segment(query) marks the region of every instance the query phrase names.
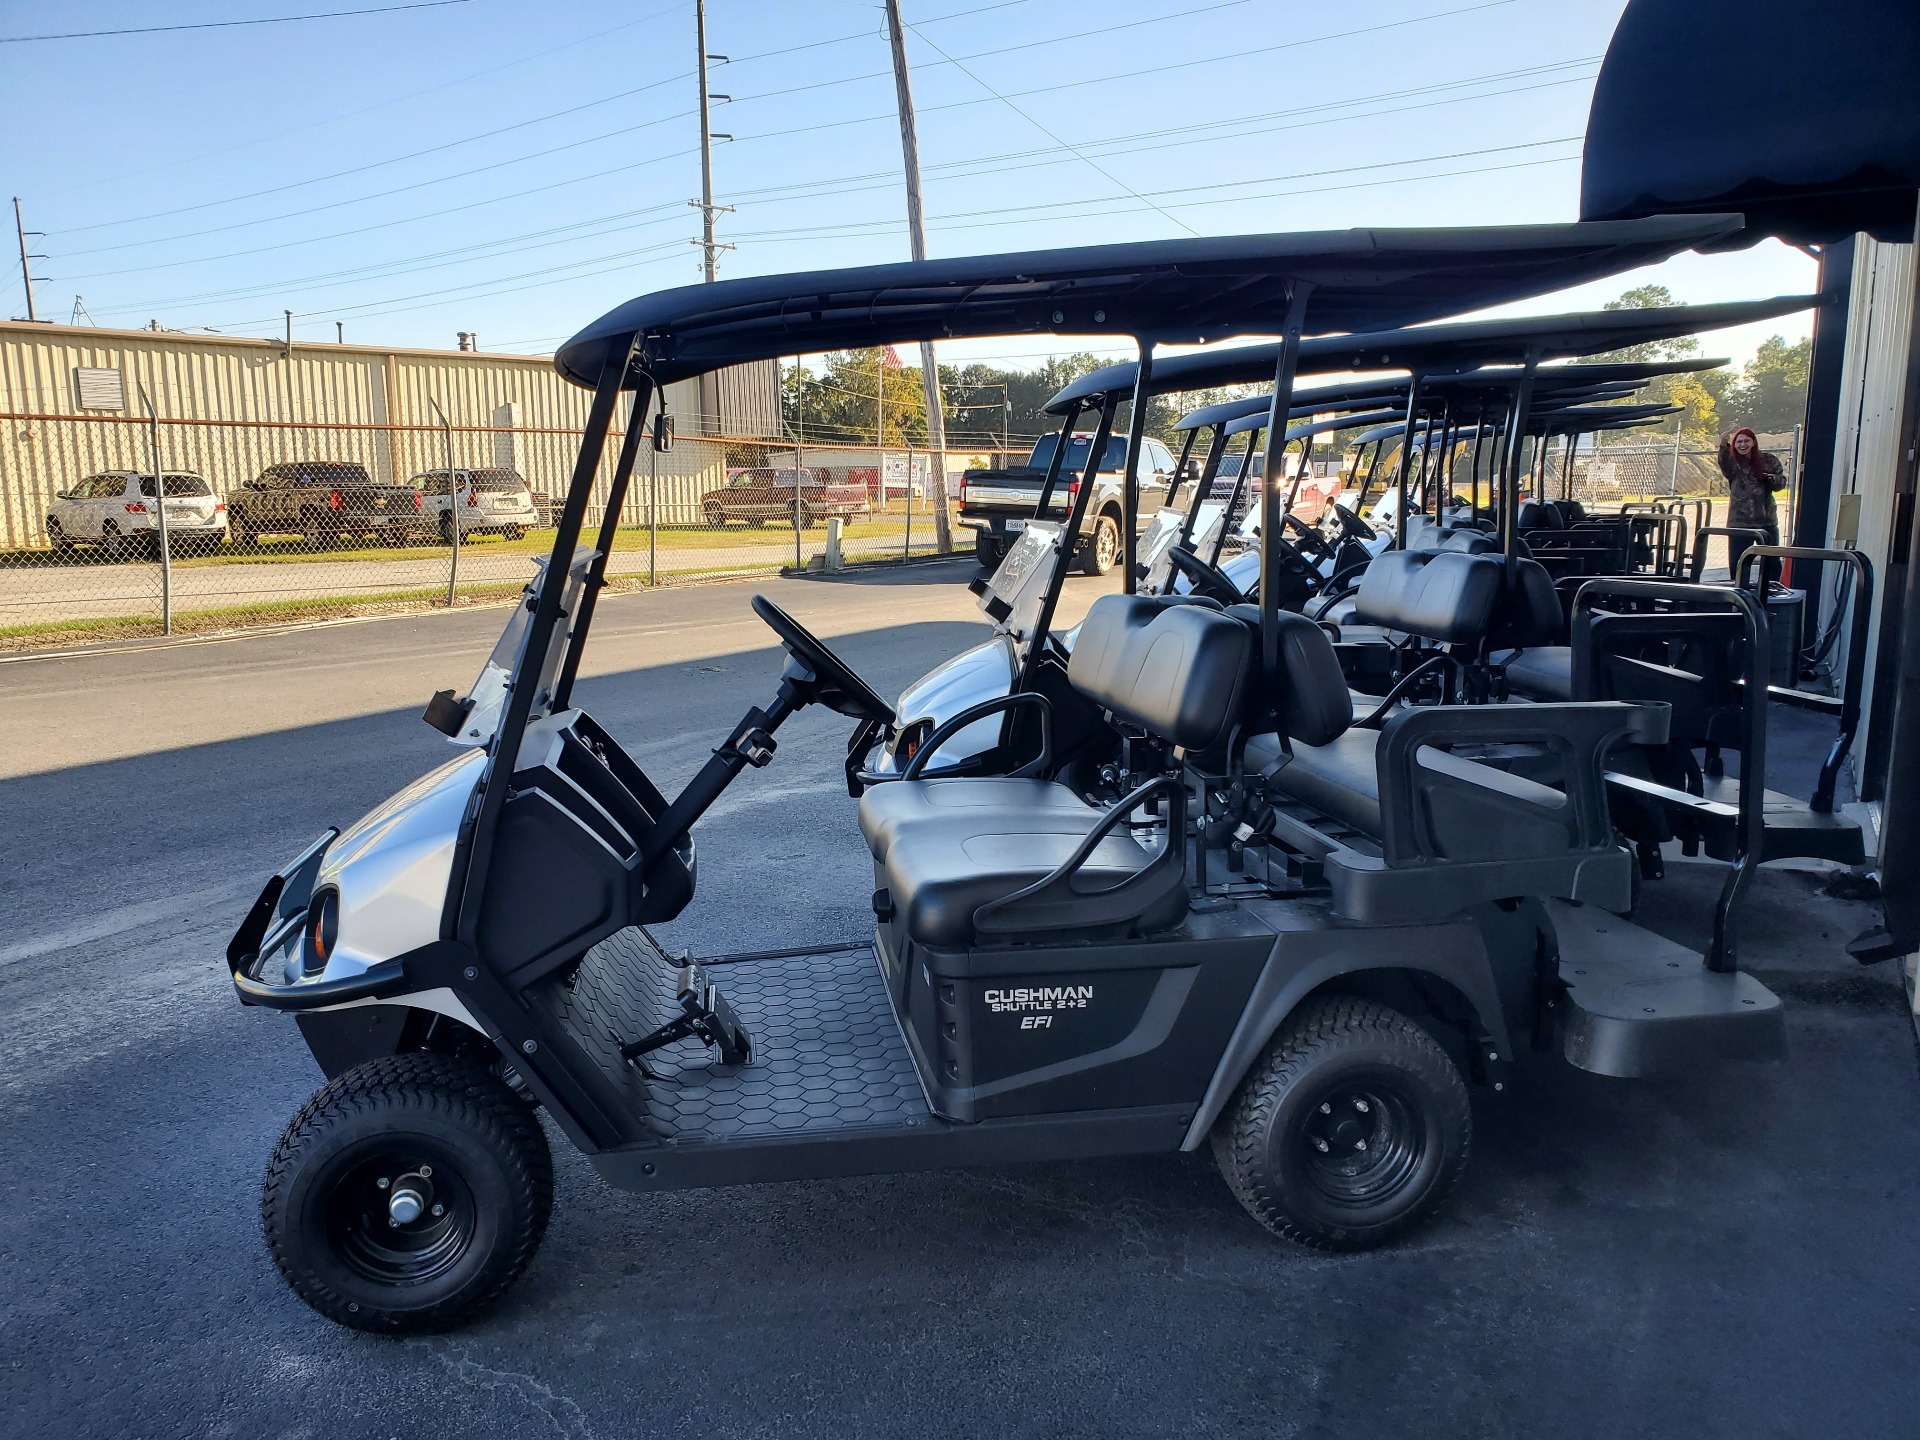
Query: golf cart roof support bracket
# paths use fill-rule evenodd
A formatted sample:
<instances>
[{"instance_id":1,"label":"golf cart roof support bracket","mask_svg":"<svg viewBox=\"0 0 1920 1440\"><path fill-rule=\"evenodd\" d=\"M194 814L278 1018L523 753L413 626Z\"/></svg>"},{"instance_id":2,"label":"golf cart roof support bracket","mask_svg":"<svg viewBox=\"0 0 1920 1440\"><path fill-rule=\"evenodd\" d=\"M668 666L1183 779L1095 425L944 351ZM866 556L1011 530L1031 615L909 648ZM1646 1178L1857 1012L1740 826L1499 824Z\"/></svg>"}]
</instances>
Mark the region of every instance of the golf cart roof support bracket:
<instances>
[{"instance_id":1,"label":"golf cart roof support bracket","mask_svg":"<svg viewBox=\"0 0 1920 1440\"><path fill-rule=\"evenodd\" d=\"M1063 421L1036 504L1035 519L1044 519L1072 438L1073 429L1086 406L1077 400L1068 405Z\"/></svg>"},{"instance_id":2,"label":"golf cart roof support bracket","mask_svg":"<svg viewBox=\"0 0 1920 1440\"><path fill-rule=\"evenodd\" d=\"M596 553L579 600L579 614L574 618L568 650L554 690L551 708L556 711L568 708L574 682L600 591L605 585L605 572L616 539L619 519L633 472L641 439L647 430L646 413L652 398L664 396L643 378L633 395L627 427L610 484Z\"/></svg>"},{"instance_id":3,"label":"golf cart roof support bracket","mask_svg":"<svg viewBox=\"0 0 1920 1440\"><path fill-rule=\"evenodd\" d=\"M1032 688L1045 647L1074 546L1074 539L1080 532L1096 483L1099 465L1111 435L1119 395L1110 392L1104 396L1096 429L1089 447L1086 464L1065 525L1056 542L1062 549L1051 571L1021 669L1012 688L1019 692Z\"/></svg>"},{"instance_id":4,"label":"golf cart roof support bracket","mask_svg":"<svg viewBox=\"0 0 1920 1440\"><path fill-rule=\"evenodd\" d=\"M1136 592L1137 580L1135 566L1137 562L1136 526L1139 506L1138 468L1151 392L1153 343L1149 338L1137 341L1139 356L1131 402L1127 451L1123 462L1121 527L1123 592L1130 595Z\"/></svg>"},{"instance_id":5,"label":"golf cart roof support bracket","mask_svg":"<svg viewBox=\"0 0 1920 1440\"><path fill-rule=\"evenodd\" d=\"M1407 524L1408 484L1413 442L1420 412L1422 372L1416 369L1410 372L1400 450L1395 476L1396 496L1394 549L1406 549Z\"/></svg>"},{"instance_id":6,"label":"golf cart roof support bracket","mask_svg":"<svg viewBox=\"0 0 1920 1440\"><path fill-rule=\"evenodd\" d=\"M1212 553L1207 562L1218 567L1229 532L1233 527L1233 517L1240 512L1241 501L1251 472L1254 454L1262 432L1249 429L1232 491L1229 497L1227 511L1215 540ZM1223 439L1220 449L1224 455L1225 443Z\"/></svg>"},{"instance_id":7,"label":"golf cart roof support bracket","mask_svg":"<svg viewBox=\"0 0 1920 1440\"><path fill-rule=\"evenodd\" d=\"M1258 492L1261 507L1260 560L1261 673L1271 675L1278 673L1279 659L1278 584L1281 534L1279 496L1274 480L1282 471L1286 432L1298 364L1307 303L1313 287L1310 282L1296 279L1291 284L1285 325L1275 367L1266 438L1267 451L1262 483Z\"/></svg>"},{"instance_id":8,"label":"golf cart roof support bracket","mask_svg":"<svg viewBox=\"0 0 1920 1440\"><path fill-rule=\"evenodd\" d=\"M1176 461L1170 481L1165 504L1170 507L1176 504L1183 483L1185 470L1194 448L1197 437L1197 430L1189 430L1184 437L1179 455Z\"/></svg>"},{"instance_id":9,"label":"golf cart roof support bracket","mask_svg":"<svg viewBox=\"0 0 1920 1440\"><path fill-rule=\"evenodd\" d=\"M1539 347L1529 347L1514 397L1508 444L1499 498L1501 551L1504 558L1507 582L1511 585L1516 572L1518 559L1517 500L1524 441L1541 353Z\"/></svg>"},{"instance_id":10,"label":"golf cart roof support bracket","mask_svg":"<svg viewBox=\"0 0 1920 1440\"><path fill-rule=\"evenodd\" d=\"M562 509L546 574L509 681L507 704L491 746L477 805L456 852L456 883L449 889L450 924L442 926L447 938L475 949L494 839L534 700L535 683L558 623L565 576L576 547L613 416L638 342L638 335L606 351ZM574 644L585 645L584 627L575 627ZM464 875L459 874L460 850L464 850Z\"/></svg>"},{"instance_id":11,"label":"golf cart roof support bracket","mask_svg":"<svg viewBox=\"0 0 1920 1440\"><path fill-rule=\"evenodd\" d=\"M1201 504L1210 496L1226 446L1225 423L1210 427L1210 436L1207 454L1176 543L1182 548L1190 548ZM1200 431L1196 428L1188 432L1188 450L1184 450L1180 468L1184 468L1192 443ZM1223 541L1227 526L1223 520L1219 540Z\"/></svg>"}]
</instances>

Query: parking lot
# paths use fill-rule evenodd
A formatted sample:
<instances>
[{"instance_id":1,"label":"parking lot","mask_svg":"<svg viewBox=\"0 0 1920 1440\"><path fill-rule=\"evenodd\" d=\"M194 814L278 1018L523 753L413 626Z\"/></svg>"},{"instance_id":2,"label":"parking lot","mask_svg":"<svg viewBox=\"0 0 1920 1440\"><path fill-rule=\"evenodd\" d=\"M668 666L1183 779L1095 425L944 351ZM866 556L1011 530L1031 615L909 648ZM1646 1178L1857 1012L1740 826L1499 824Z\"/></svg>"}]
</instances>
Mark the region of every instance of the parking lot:
<instances>
[{"instance_id":1,"label":"parking lot","mask_svg":"<svg viewBox=\"0 0 1920 1440\"><path fill-rule=\"evenodd\" d=\"M1611 1081L1532 1057L1509 1096L1478 1098L1476 1152L1465 1186L1436 1223L1384 1253L1334 1258L1285 1248L1245 1217L1204 1154L634 1196L608 1190L569 1145L557 1142L558 1203L544 1250L507 1302L456 1336L400 1342L342 1331L315 1317L282 1286L258 1238L259 1174L280 1127L320 1079L291 1022L234 1005L220 951L262 877L326 824L348 820L446 753L417 713L435 688L465 688L502 617L481 609L0 665L0 914L0 1398L0 1433L184 1435L1090 1435L1196 1433L1521 1436L1911 1434L1920 1409L1920 1076L1896 981L1844 958L1870 908L1827 896L1816 872L1763 871L1748 908L1746 961L1790 1001L1791 1060L1655 1083ZM721 585L606 599L580 698L671 792L769 685L781 655L746 603L764 589L890 694L982 633L958 566L888 575ZM707 953L859 936L870 927L870 869L838 771L847 721L811 710L784 729L773 765L750 774L700 825L700 896L663 938ZM1698 947L1718 870L1680 863L1645 896L1642 923ZM1074 579L1061 611L1075 617L1105 586Z\"/></svg>"}]
</instances>

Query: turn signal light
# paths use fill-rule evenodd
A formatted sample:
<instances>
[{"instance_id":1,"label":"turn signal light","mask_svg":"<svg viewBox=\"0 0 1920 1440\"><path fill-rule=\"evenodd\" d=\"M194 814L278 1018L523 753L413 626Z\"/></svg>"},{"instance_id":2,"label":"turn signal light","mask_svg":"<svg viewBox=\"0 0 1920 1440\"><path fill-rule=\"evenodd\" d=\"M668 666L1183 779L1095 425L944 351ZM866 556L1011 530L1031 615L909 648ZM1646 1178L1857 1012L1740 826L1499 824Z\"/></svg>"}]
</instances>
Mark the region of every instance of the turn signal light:
<instances>
[{"instance_id":1,"label":"turn signal light","mask_svg":"<svg viewBox=\"0 0 1920 1440\"><path fill-rule=\"evenodd\" d=\"M147 513L147 508L143 502L134 502L125 504L124 508L127 513L134 514L143 514Z\"/></svg>"},{"instance_id":2,"label":"turn signal light","mask_svg":"<svg viewBox=\"0 0 1920 1440\"><path fill-rule=\"evenodd\" d=\"M328 502L330 508L337 510L342 508L343 502L342 497L339 491L335 490L329 493Z\"/></svg>"},{"instance_id":3,"label":"turn signal light","mask_svg":"<svg viewBox=\"0 0 1920 1440\"><path fill-rule=\"evenodd\" d=\"M419 492L413 492L413 502L417 511L423 510L423 505L422 498Z\"/></svg>"},{"instance_id":4,"label":"turn signal light","mask_svg":"<svg viewBox=\"0 0 1920 1440\"><path fill-rule=\"evenodd\" d=\"M303 945L303 969L308 976L319 974L326 968L336 945L339 919L338 891L327 889L316 894L310 904L309 915Z\"/></svg>"}]
</instances>

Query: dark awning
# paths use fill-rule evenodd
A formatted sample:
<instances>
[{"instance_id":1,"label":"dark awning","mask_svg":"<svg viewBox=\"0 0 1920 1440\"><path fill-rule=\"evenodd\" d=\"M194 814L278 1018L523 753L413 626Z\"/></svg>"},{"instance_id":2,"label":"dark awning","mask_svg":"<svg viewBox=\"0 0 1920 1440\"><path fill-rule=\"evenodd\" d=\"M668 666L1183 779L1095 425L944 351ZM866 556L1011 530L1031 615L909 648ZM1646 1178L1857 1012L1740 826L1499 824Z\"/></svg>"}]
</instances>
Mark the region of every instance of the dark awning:
<instances>
[{"instance_id":1,"label":"dark awning","mask_svg":"<svg viewBox=\"0 0 1920 1440\"><path fill-rule=\"evenodd\" d=\"M1739 216L1691 216L1612 223L1446 229L1360 230L1168 240L915 262L739 279L656 292L630 301L591 324L559 349L554 364L563 378L593 386L606 357L642 337L641 366L662 384L724 366L789 355L921 340L1041 333L1141 337L1168 343L1201 343L1241 335L1281 333L1296 281L1313 285L1309 318L1316 331L1355 331L1397 327L1560 289L1713 243L1739 231Z\"/></svg>"},{"instance_id":2,"label":"dark awning","mask_svg":"<svg viewBox=\"0 0 1920 1440\"><path fill-rule=\"evenodd\" d=\"M1396 412L1390 409L1373 409L1362 413L1335 416L1329 419L1289 426L1285 436L1288 442L1340 430L1375 425L1392 418ZM1266 414L1258 412L1242 416L1224 427L1224 433L1230 437L1265 428Z\"/></svg>"},{"instance_id":3,"label":"dark awning","mask_svg":"<svg viewBox=\"0 0 1920 1440\"><path fill-rule=\"evenodd\" d=\"M1683 211L1744 211L1749 229L1740 244L1772 234L1796 243L1818 243L1865 229L1887 240L1911 240L1920 175L1920 2L1901 0L1631 0L1617 25L1594 90L1583 161L1581 215L1604 220Z\"/></svg>"},{"instance_id":4,"label":"dark awning","mask_svg":"<svg viewBox=\"0 0 1920 1440\"><path fill-rule=\"evenodd\" d=\"M1304 376L1353 371L1403 370L1452 371L1522 361L1531 349L1544 360L1595 354L1632 345L1766 320L1814 307L1821 301L1816 294L1743 302L1585 312L1553 316L1454 322L1359 334L1314 336L1302 342L1297 374ZM1271 378L1279 350L1279 341L1156 358L1150 389L1156 395ZM1059 414L1070 401L1113 392L1132 393L1137 361L1124 361L1092 371L1062 388L1047 403L1046 410Z\"/></svg>"},{"instance_id":5,"label":"dark awning","mask_svg":"<svg viewBox=\"0 0 1920 1440\"><path fill-rule=\"evenodd\" d=\"M1289 411L1290 415L1308 415L1344 409L1365 408L1404 402L1405 382L1373 376L1308 389L1304 387L1295 390ZM1226 401L1198 408L1182 416L1173 427L1177 430L1196 429L1233 420L1256 410L1264 414L1271 409L1271 395L1263 395Z\"/></svg>"}]
</instances>

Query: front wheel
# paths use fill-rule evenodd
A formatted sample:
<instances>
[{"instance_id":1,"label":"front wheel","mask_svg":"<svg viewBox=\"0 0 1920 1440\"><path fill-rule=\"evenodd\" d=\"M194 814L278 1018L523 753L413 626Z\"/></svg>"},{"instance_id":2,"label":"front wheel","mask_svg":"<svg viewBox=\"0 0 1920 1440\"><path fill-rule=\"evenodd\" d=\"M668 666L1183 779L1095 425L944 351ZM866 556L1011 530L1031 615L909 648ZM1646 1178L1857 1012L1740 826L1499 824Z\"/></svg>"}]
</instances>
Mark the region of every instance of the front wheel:
<instances>
[{"instance_id":1,"label":"front wheel","mask_svg":"<svg viewBox=\"0 0 1920 1440\"><path fill-rule=\"evenodd\" d=\"M1096 518L1093 531L1081 557L1081 568L1083 573L1090 576L1103 576L1111 571L1118 559L1121 539L1118 521L1110 514L1103 513Z\"/></svg>"},{"instance_id":2,"label":"front wheel","mask_svg":"<svg viewBox=\"0 0 1920 1440\"><path fill-rule=\"evenodd\" d=\"M349 1327L384 1333L419 1333L453 1328L502 1295L531 1262L552 1210L552 1168L545 1136L533 1112L500 1080L467 1060L418 1052L380 1059L344 1072L313 1096L289 1125L269 1162L262 1194L263 1225L270 1252L291 1289L320 1315Z\"/></svg>"},{"instance_id":3,"label":"front wheel","mask_svg":"<svg viewBox=\"0 0 1920 1440\"><path fill-rule=\"evenodd\" d=\"M1336 995L1309 1002L1289 1017L1213 1134L1216 1160L1233 1193L1258 1222L1281 1237L1318 1250L1353 1251L1379 1246L1422 1220L1446 1198L1464 1172L1471 1140L1471 1110L1465 1084L1450 1058L1432 1038L1404 1015L1373 1002Z\"/></svg>"}]
</instances>

